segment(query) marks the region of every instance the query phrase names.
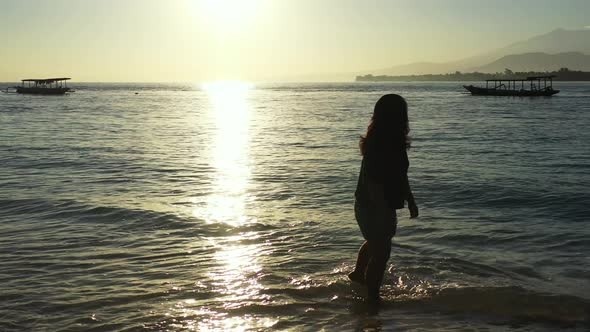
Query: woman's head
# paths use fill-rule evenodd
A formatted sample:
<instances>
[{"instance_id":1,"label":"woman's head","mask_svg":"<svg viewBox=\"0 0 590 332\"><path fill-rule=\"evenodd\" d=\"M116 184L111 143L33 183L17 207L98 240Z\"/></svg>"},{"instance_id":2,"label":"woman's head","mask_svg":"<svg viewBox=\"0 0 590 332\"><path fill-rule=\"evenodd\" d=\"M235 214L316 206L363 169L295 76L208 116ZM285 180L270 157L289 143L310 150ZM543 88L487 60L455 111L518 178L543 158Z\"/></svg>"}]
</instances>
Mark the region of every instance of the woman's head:
<instances>
[{"instance_id":1,"label":"woman's head","mask_svg":"<svg viewBox=\"0 0 590 332\"><path fill-rule=\"evenodd\" d=\"M410 130L409 127L407 104L404 98L396 94L388 94L381 97L375 105L373 115L365 136L360 139L361 154L365 155L371 144L371 149L385 150L389 148L402 147L406 149L410 147L410 141L408 135Z\"/></svg>"}]
</instances>

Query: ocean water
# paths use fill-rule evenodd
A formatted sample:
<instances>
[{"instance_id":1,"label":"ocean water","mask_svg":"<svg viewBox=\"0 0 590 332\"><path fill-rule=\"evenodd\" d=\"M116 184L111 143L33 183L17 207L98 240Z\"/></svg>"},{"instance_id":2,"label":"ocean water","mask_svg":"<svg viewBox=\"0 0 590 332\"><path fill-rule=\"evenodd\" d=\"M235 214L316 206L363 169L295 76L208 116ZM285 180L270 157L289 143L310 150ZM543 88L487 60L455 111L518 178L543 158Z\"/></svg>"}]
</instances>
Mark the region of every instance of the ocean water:
<instances>
[{"instance_id":1,"label":"ocean water","mask_svg":"<svg viewBox=\"0 0 590 332\"><path fill-rule=\"evenodd\" d=\"M245 84L228 82L203 85L173 84L72 84L77 91L67 96L0 95L0 331L127 331L290 330L294 331L517 330L529 331L586 330L590 328L590 83L555 83L562 92L551 98L475 97L463 93L460 83ZM399 225L382 291L384 302L377 312L363 303L364 289L347 280L362 239L353 215L353 194L360 165L358 139L366 128L375 102L382 94L399 93L408 100L413 141L410 157L410 180L422 215L410 221L407 210L398 210Z\"/></svg>"}]
</instances>

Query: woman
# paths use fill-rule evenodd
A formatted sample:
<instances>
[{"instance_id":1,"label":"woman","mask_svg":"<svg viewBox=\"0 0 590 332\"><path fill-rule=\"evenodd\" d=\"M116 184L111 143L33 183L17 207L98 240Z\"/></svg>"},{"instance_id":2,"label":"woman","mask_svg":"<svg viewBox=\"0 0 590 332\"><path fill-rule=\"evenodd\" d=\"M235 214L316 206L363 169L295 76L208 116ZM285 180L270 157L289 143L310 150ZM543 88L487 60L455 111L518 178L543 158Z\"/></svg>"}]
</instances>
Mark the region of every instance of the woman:
<instances>
[{"instance_id":1,"label":"woman","mask_svg":"<svg viewBox=\"0 0 590 332\"><path fill-rule=\"evenodd\" d=\"M397 224L396 209L402 209L407 200L411 218L418 217L418 210L409 183L407 173L409 165L407 150L410 146L408 137L409 127L406 101L401 96L394 94L389 94L381 97L376 104L366 135L360 139L360 148L363 158L355 195L355 216L365 241L359 249L355 270L349 274L349 279L366 285L368 290L368 301L377 303L379 299L379 292L387 262L390 256L391 246L391 240L396 231Z\"/></svg>"}]
</instances>

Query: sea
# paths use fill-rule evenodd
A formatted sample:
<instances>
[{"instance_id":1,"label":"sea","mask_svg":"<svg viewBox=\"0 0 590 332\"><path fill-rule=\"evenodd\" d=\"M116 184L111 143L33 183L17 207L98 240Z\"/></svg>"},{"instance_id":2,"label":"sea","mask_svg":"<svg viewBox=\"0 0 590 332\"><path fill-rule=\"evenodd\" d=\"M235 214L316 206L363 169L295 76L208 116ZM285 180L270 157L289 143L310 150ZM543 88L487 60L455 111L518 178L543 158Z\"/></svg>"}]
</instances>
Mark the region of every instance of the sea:
<instances>
[{"instance_id":1,"label":"sea","mask_svg":"<svg viewBox=\"0 0 590 332\"><path fill-rule=\"evenodd\" d=\"M70 83L76 91L62 97L0 93L0 331L571 331L590 330L590 83L554 82L561 92L553 97L481 97L468 95L459 82L419 83L253 83L228 81L202 84L144 84ZM365 304L365 288L347 280L363 239L354 218L354 192L360 166L359 137L365 133L376 100L387 92L401 94L408 102L412 141L409 176L421 216L410 220L408 210L398 210L399 223L382 289L382 304L378 307Z\"/></svg>"}]
</instances>

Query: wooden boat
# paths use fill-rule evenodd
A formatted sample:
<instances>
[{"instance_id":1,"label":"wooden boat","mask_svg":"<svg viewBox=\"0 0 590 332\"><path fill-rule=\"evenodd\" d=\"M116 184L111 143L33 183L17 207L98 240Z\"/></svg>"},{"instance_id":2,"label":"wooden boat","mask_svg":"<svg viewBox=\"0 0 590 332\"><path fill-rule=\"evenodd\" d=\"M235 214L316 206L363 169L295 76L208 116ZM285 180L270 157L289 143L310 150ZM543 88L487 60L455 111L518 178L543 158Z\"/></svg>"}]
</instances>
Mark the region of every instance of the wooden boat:
<instances>
[{"instance_id":1,"label":"wooden boat","mask_svg":"<svg viewBox=\"0 0 590 332\"><path fill-rule=\"evenodd\" d=\"M72 90L67 86L67 80L70 80L70 78L48 78L46 79L25 79L21 80L21 85L14 87L16 93L31 94L40 94L61 95Z\"/></svg>"},{"instance_id":2,"label":"wooden boat","mask_svg":"<svg viewBox=\"0 0 590 332\"><path fill-rule=\"evenodd\" d=\"M525 79L492 79L486 80L486 87L479 87L471 85L463 85L463 87L469 91L473 95L502 96L551 96L560 92L552 88L552 80L555 76L553 74L549 76L532 76Z\"/></svg>"}]
</instances>

